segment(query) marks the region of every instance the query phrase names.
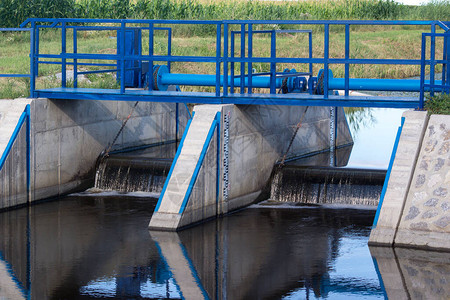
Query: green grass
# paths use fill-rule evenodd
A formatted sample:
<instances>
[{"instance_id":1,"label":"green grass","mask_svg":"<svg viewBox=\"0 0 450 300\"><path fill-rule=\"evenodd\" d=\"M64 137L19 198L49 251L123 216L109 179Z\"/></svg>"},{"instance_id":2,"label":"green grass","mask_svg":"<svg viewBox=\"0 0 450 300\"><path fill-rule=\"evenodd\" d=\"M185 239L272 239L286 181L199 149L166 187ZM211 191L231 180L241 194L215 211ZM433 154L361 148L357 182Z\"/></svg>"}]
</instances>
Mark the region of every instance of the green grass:
<instances>
[{"instance_id":1,"label":"green grass","mask_svg":"<svg viewBox=\"0 0 450 300\"><path fill-rule=\"evenodd\" d=\"M425 103L425 108L428 112L430 114L443 114L450 115L450 95L442 93L428 99Z\"/></svg>"}]
</instances>

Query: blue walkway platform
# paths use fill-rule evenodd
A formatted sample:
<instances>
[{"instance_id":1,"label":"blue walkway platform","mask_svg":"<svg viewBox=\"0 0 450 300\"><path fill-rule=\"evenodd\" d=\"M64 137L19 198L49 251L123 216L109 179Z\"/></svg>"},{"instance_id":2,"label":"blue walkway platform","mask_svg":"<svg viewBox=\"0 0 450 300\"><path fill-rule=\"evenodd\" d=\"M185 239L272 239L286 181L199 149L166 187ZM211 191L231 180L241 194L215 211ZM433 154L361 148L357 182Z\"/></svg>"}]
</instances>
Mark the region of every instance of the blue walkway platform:
<instances>
[{"instance_id":1,"label":"blue walkway platform","mask_svg":"<svg viewBox=\"0 0 450 300\"><path fill-rule=\"evenodd\" d=\"M322 95L296 94L240 94L238 93L218 96L214 93L196 92L181 92L159 91L152 91L140 89L128 89L122 94L119 89L66 88L53 88L49 89L36 90L36 96L45 98L58 99L101 100L135 101L156 102L189 103L218 104L264 105L320 106L349 107L376 107L399 108L419 108L419 98L415 97L393 97L371 96L341 96L329 95L327 99Z\"/></svg>"}]
</instances>

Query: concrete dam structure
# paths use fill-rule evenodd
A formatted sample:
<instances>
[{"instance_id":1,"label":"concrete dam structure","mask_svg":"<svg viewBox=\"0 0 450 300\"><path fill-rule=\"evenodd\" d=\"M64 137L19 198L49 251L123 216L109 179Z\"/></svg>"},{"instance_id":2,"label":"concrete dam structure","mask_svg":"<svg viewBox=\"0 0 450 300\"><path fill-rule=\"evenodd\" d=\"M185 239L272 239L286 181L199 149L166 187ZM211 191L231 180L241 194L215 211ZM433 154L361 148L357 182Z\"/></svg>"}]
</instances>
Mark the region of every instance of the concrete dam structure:
<instances>
[{"instance_id":1,"label":"concrete dam structure","mask_svg":"<svg viewBox=\"0 0 450 300\"><path fill-rule=\"evenodd\" d=\"M135 112L114 146L115 150L148 145L170 144L174 142L177 133L181 138L183 128L187 128L181 141L155 213L150 224L151 228L174 230L245 206L255 201L268 181L273 165L285 154L290 158L330 150L330 108L322 107L250 106L222 105L200 105L194 107L192 120L183 106L147 102L137 104ZM97 158L113 139L122 124L120 120L132 110L128 102L95 102L39 99L19 100L1 100L9 104L8 113L15 110L19 112L30 104L31 153L29 199L26 190L26 160L19 160L26 156L27 147L23 147L25 126L20 129L20 134L1 172L2 187L1 192L2 208L13 207L81 190L92 186ZM336 130L335 147L352 144L352 138L342 109L331 108L336 112ZM302 124L288 153L284 153L301 116L304 115ZM13 129L19 117L16 112L16 119L3 117L2 128Z\"/></svg>"},{"instance_id":2,"label":"concrete dam structure","mask_svg":"<svg viewBox=\"0 0 450 300\"><path fill-rule=\"evenodd\" d=\"M253 21L226 20L222 21L55 19L54 19L30 18L17 29L0 29L0 31L24 31L30 35L30 74L0 74L4 77L24 77L30 79L30 98L0 101L0 209L16 207L78 191L94 185L95 167L101 154L158 145L174 144L178 146L164 184L160 183L161 195L149 224L150 229L174 231L245 206L257 200L268 181L274 164L278 161L330 151L330 166L336 167L336 149L353 143L342 107L379 107L424 110L425 94L450 93L450 23L438 21ZM448 197L448 121L432 116L429 121L424 112L409 111L395 147L402 155L393 154L382 193L371 243L449 249L447 238L450 229L447 203L442 198ZM351 26L430 26L429 30L422 33L420 59L355 58L351 54ZM209 55L181 55L172 48L174 27L187 25L209 26L215 34ZM420 80L367 78L351 78L350 67L355 65L414 65L420 68ZM112 54L83 52L81 31L108 32L113 42ZM277 55L277 39L280 35L303 36L304 54ZM116 80L114 88L93 88L80 86L77 78L81 75L111 73ZM39 67L46 63L61 66L61 81L49 88L38 83ZM40 31L61 32L60 53L44 53L40 46ZM341 28L345 36L343 51L337 56L330 54L331 26ZM175 73L174 64L210 64L215 69L206 74ZM414 96L370 96L360 93L349 93L354 90L415 92ZM258 36L263 36L270 46L269 57L257 57L253 45ZM323 53L313 53L313 34L323 35ZM164 32L164 54L155 50L155 32ZM342 65L344 78L337 78L329 66ZM290 29L259 30L273 24L286 26ZM437 146L439 158L433 162L429 157ZM435 77L437 64L442 68L441 80ZM265 66L262 72L254 71L256 64Z\"/></svg>"}]
</instances>

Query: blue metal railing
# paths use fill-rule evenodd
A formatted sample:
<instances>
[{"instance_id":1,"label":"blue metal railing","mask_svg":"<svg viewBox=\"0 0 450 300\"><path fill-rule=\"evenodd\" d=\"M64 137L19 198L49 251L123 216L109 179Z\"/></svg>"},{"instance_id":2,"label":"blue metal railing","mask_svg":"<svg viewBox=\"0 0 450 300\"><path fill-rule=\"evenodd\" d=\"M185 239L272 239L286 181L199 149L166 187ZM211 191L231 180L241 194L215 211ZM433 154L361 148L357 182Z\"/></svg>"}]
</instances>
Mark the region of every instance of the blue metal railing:
<instances>
[{"instance_id":1,"label":"blue metal railing","mask_svg":"<svg viewBox=\"0 0 450 300\"><path fill-rule=\"evenodd\" d=\"M448 93L450 92L450 68L449 64L450 56L450 31L440 34L435 32L429 33L422 33L421 61L420 92L420 107L423 108L425 99L425 90L429 90L431 98L436 90ZM437 60L435 46L437 37L443 37L443 60ZM435 65L439 63L443 63L442 72L442 78L440 84L436 82L435 75ZM428 36L430 39L430 59L426 61L427 41ZM428 65L430 69L430 75L429 83L425 83L426 67Z\"/></svg>"},{"instance_id":2,"label":"blue metal railing","mask_svg":"<svg viewBox=\"0 0 450 300\"><path fill-rule=\"evenodd\" d=\"M215 103L226 103L251 96L255 88L265 80L263 85L269 89L269 99L275 99L276 89L280 87L286 72L276 72L277 64L285 63L309 65L309 72L312 76L313 65L323 65L323 81L322 96L318 97L311 96L310 99L319 100L339 99L348 100L350 89L388 90L415 91L421 93L420 108L423 108L423 96L425 92L447 91L449 53L448 38L449 22L433 21L318 21L314 20L298 21L258 21L254 20L246 21L233 20L227 21L146 20L82 19L28 19L21 27L31 26L30 30L36 33L36 39L32 39L31 56L31 77L36 78L39 63L61 64L62 73L61 87L66 89L66 65L73 65L76 89L76 79L78 74L101 72L116 72L119 78L125 78L125 72L135 69L126 67L126 61L138 61L138 70L144 61L149 63L149 73L153 70L154 62L165 62L169 66L173 62L215 63L215 74L192 78L190 74L172 74L168 72L157 74L166 85L180 80L197 81L197 85L209 85L214 87ZM350 46L351 26L400 26L404 25L429 26L431 31L424 36L433 35L431 46L433 54L436 46L433 40L441 36L445 39L442 59L426 58L423 50L421 59L392 59L350 58ZM172 29L169 25L198 25L215 27L216 38L215 55L207 56L172 55ZM381 79L350 78L350 66L359 64L417 65L422 67L421 76L425 76L423 65L430 66L430 81L420 80L406 84L406 80L396 81ZM116 54L101 54L79 53L77 46L77 37L76 32L81 30L114 30L117 35L118 50ZM276 51L276 34L284 32L300 33L309 32L308 57L278 57ZM289 29L285 30L255 30L257 26L273 25L292 26L292 27L310 25L323 27L324 57L313 57L312 48L312 32L308 30ZM50 28L61 29L61 54L39 54L39 29ZM148 30L149 38L149 54L143 54L140 47L138 53L130 54L125 53L125 32L130 29ZM343 58L330 57L330 26L344 26L345 44ZM257 57L254 52L253 45L254 34L270 33L271 57ZM154 55L154 34L156 30L168 30L168 55ZM336 64L344 65L344 78L332 78L329 66ZM270 64L270 70L262 74L253 74L252 67L255 63ZM71 53L67 51L66 33L68 29L73 30L74 49ZM441 81L434 79L434 64L442 64L445 74ZM80 65L103 67L118 67L113 69L77 72ZM123 96L130 93L126 89L125 80L120 80L120 89L115 93ZM36 90L32 79L31 95L51 96L51 93ZM235 36L240 34L240 57L235 56ZM329 95L330 90L343 89L345 94L341 98ZM318 78L313 77L309 82L309 91L311 95ZM114 63L82 62L78 60L110 60ZM206 93L191 94L203 101L212 101L201 98ZM240 87L240 98L234 94L235 85ZM150 79L148 89L153 92L156 88ZM236 75L235 65L240 65L240 73ZM445 33L436 33L436 28L442 29ZM150 97L156 97L156 93L146 93ZM77 92L77 97L83 96L85 92ZM43 59L55 59L58 61L43 61ZM63 93L69 93L69 90L59 90ZM243 95L246 87L248 93ZM293 95L289 98L301 97Z\"/></svg>"},{"instance_id":3,"label":"blue metal railing","mask_svg":"<svg viewBox=\"0 0 450 300\"><path fill-rule=\"evenodd\" d=\"M11 137L5 149L0 158L0 171L3 168L15 142L17 139L21 129L22 129L24 123L26 123L26 167L27 177L26 181L27 187L27 193L29 192L30 184L30 106L31 105L27 104L24 111L21 115Z\"/></svg>"}]
</instances>

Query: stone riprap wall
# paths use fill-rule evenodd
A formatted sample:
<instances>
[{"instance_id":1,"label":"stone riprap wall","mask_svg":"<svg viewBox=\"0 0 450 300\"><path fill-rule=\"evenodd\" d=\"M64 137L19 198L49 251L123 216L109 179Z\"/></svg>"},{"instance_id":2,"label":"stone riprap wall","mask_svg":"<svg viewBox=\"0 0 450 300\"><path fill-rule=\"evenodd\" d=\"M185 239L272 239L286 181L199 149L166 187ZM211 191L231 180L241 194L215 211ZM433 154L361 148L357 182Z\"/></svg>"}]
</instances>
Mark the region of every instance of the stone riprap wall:
<instances>
[{"instance_id":1,"label":"stone riprap wall","mask_svg":"<svg viewBox=\"0 0 450 300\"><path fill-rule=\"evenodd\" d=\"M406 204L403 213L395 240L395 245L412 246L418 246L436 248L450 249L450 116L440 115L432 115L429 120L422 144L421 150L416 165L414 176L411 182Z\"/></svg>"},{"instance_id":2,"label":"stone riprap wall","mask_svg":"<svg viewBox=\"0 0 450 300\"><path fill-rule=\"evenodd\" d=\"M450 119L449 115L432 115L429 119L425 112L419 112L409 111L404 114L405 121L383 203L380 212L380 217L370 236L369 244L378 245L391 245L437 249L450 249Z\"/></svg>"},{"instance_id":3,"label":"stone riprap wall","mask_svg":"<svg viewBox=\"0 0 450 300\"><path fill-rule=\"evenodd\" d=\"M129 114L133 111L130 119L112 149L120 149L175 140L176 118L176 104L140 102L133 110L134 102L71 100L26 99L31 103L31 194L30 201L38 200L61 195L84 188L89 187L93 182L96 161L100 153L111 143ZM179 134L182 134L187 118L186 108L179 104ZM11 183L22 180L24 172L13 172L7 171L6 177ZM11 157L23 155L23 151L15 151ZM2 202L14 207L14 203L6 203L5 196ZM0 195L7 190L2 188Z\"/></svg>"}]
</instances>

